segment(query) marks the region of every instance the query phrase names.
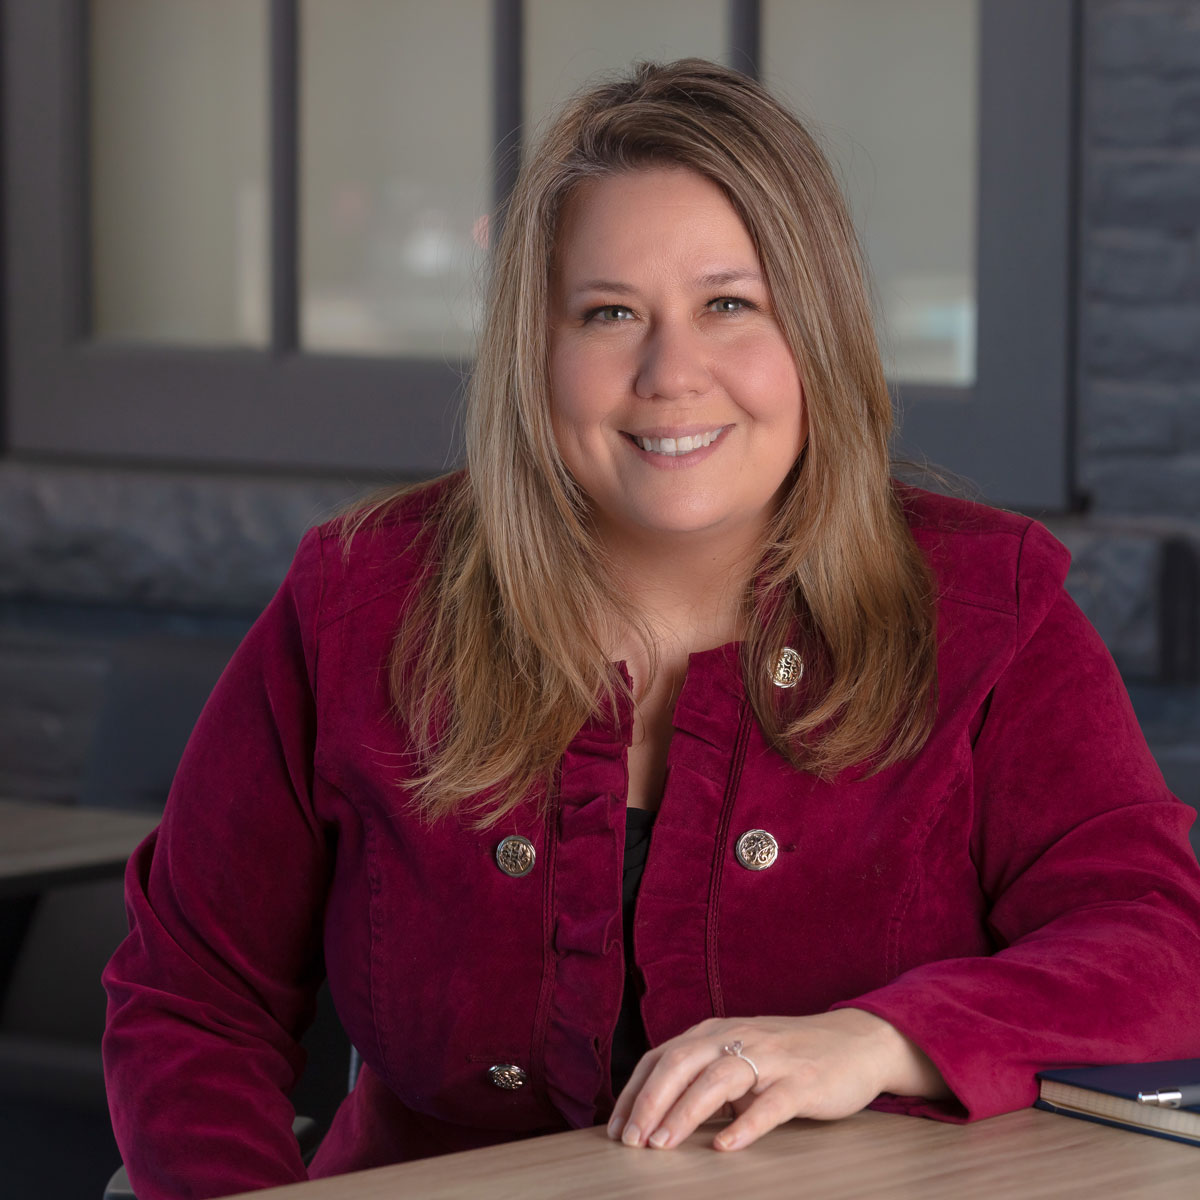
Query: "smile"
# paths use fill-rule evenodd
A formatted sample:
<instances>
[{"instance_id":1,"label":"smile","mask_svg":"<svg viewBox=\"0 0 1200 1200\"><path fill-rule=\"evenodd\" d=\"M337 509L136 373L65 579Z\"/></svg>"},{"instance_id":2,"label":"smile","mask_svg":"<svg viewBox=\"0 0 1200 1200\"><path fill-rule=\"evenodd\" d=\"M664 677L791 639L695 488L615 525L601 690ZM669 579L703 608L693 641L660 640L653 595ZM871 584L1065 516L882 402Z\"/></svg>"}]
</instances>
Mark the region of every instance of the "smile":
<instances>
[{"instance_id":1,"label":"smile","mask_svg":"<svg viewBox=\"0 0 1200 1200\"><path fill-rule=\"evenodd\" d=\"M678 437L643 437L630 434L631 439L643 450L650 453L673 457L686 455L708 446L714 442L724 433L728 426L722 426L710 431Z\"/></svg>"}]
</instances>

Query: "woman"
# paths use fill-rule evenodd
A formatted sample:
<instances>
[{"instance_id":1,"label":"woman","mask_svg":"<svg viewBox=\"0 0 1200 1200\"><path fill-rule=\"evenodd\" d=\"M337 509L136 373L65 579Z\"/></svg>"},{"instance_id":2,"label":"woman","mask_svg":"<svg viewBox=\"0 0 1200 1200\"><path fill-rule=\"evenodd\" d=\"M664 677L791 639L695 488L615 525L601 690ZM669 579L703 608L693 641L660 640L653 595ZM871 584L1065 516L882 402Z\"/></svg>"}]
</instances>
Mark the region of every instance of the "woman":
<instances>
[{"instance_id":1,"label":"woman","mask_svg":"<svg viewBox=\"0 0 1200 1200\"><path fill-rule=\"evenodd\" d=\"M1030 1104L1040 1067L1198 1054L1200 875L1185 836L1191 812L1169 796L1141 738L1110 658L1062 589L1067 553L1034 522L890 483L890 411L852 230L828 166L805 129L752 81L690 59L598 88L568 105L522 172L500 238L467 420L468 469L306 535L286 581L222 678L185 754L161 829L130 863L130 934L107 971L111 1016L105 1048L114 1124L139 1197L216 1195L304 1178L285 1095L302 1067L297 1043L323 972L364 1067L312 1166L321 1175L600 1121L629 1146L671 1146L727 1104L740 1115L715 1136L718 1148L739 1149L792 1115L836 1118L866 1105L959 1121Z\"/></svg>"}]
</instances>

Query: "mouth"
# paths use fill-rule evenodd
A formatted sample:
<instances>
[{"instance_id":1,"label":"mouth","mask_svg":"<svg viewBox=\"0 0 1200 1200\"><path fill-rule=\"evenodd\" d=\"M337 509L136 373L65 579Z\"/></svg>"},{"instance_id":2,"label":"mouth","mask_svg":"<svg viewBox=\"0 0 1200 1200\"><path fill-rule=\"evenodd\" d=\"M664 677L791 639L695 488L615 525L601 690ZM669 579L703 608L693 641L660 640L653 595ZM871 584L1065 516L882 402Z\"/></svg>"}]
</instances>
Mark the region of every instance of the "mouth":
<instances>
[{"instance_id":1,"label":"mouth","mask_svg":"<svg viewBox=\"0 0 1200 1200\"><path fill-rule=\"evenodd\" d=\"M681 436L669 436L657 437L626 434L639 448L648 453L670 457L679 457L694 453L716 442L730 426L722 426L714 429Z\"/></svg>"}]
</instances>

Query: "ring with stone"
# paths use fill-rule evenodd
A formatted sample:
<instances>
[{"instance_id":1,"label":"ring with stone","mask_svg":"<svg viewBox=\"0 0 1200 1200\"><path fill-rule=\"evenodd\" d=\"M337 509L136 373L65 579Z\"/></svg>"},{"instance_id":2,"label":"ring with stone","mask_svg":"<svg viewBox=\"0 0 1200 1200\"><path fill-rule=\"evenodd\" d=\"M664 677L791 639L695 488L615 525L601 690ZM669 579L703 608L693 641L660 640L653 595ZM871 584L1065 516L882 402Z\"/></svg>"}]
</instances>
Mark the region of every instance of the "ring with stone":
<instances>
[{"instance_id":1,"label":"ring with stone","mask_svg":"<svg viewBox=\"0 0 1200 1200\"><path fill-rule=\"evenodd\" d=\"M739 1039L721 1046L721 1054L737 1057L749 1065L754 1074L754 1084L750 1090L759 1085L759 1071L754 1061L743 1052L743 1043Z\"/></svg>"}]
</instances>

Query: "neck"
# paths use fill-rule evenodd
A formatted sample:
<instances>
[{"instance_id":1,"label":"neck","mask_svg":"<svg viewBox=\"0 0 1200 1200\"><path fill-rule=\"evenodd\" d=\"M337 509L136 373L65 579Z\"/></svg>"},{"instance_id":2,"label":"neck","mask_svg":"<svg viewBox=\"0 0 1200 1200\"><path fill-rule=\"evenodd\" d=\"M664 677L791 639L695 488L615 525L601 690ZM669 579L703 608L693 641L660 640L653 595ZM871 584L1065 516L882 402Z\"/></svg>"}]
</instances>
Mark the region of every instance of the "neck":
<instances>
[{"instance_id":1,"label":"neck","mask_svg":"<svg viewBox=\"0 0 1200 1200\"><path fill-rule=\"evenodd\" d=\"M646 623L657 646L667 659L684 658L692 652L708 649L742 637L742 597L757 562L759 545L691 535L667 538L658 534L642 539L622 537L618 545L606 540L609 560L623 595ZM614 648L622 657L637 656L632 644L635 640L632 630L617 631Z\"/></svg>"}]
</instances>

